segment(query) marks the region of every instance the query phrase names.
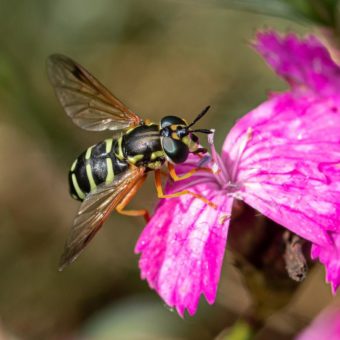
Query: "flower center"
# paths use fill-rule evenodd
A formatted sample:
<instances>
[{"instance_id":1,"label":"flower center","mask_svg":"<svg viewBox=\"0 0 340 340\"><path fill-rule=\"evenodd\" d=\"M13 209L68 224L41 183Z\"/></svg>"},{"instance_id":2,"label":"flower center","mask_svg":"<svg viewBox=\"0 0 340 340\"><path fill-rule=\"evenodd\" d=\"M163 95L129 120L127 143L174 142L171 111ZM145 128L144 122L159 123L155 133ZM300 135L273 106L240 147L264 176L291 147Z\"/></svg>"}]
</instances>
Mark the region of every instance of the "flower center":
<instances>
[{"instance_id":1,"label":"flower center","mask_svg":"<svg viewBox=\"0 0 340 340\"><path fill-rule=\"evenodd\" d=\"M208 142L210 146L211 152L211 161L212 163L211 168L213 172L212 176L213 176L215 181L219 186L220 190L231 196L238 197L238 192L239 193L241 189L241 185L235 181L236 174L231 170L227 168L220 155L216 151L213 141L214 133L208 136Z\"/></svg>"}]
</instances>

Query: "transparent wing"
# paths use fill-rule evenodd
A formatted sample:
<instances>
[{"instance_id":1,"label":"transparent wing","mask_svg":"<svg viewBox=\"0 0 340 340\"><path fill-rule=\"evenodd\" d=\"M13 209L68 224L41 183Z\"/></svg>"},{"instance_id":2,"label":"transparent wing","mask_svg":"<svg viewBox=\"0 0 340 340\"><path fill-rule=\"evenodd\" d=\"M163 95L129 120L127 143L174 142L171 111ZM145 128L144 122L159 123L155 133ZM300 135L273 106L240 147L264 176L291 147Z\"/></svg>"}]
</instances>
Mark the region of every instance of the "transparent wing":
<instances>
[{"instance_id":1,"label":"transparent wing","mask_svg":"<svg viewBox=\"0 0 340 340\"><path fill-rule=\"evenodd\" d=\"M57 96L66 113L70 116L75 124L84 129L93 131L112 130L120 130L138 125L141 120L141 118L129 109L113 95L93 76L81 66L68 57L57 54L49 56L47 63L47 67L49 78L55 90Z\"/></svg>"},{"instance_id":2,"label":"transparent wing","mask_svg":"<svg viewBox=\"0 0 340 340\"><path fill-rule=\"evenodd\" d=\"M60 265L60 270L75 260L81 252L95 235L109 216L112 211L133 187L138 180L144 175L145 169L132 166L122 174L117 176L111 185L103 185L94 192L89 194L85 199L81 205L72 227L61 258Z\"/></svg>"}]
</instances>

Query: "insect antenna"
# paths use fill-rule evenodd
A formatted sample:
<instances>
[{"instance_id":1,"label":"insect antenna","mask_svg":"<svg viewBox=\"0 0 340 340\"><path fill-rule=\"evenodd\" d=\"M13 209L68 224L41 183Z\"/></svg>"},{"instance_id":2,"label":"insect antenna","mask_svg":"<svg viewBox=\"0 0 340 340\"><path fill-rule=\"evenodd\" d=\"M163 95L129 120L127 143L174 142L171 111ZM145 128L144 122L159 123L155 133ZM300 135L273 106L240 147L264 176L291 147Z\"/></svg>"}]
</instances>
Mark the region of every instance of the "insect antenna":
<instances>
[{"instance_id":1,"label":"insect antenna","mask_svg":"<svg viewBox=\"0 0 340 340\"><path fill-rule=\"evenodd\" d=\"M208 129L197 129L195 130L190 130L190 132L197 132L202 133L209 134L213 133L213 131Z\"/></svg>"},{"instance_id":2,"label":"insect antenna","mask_svg":"<svg viewBox=\"0 0 340 340\"><path fill-rule=\"evenodd\" d=\"M194 121L186 127L190 128L192 126L206 114L210 108L210 106L208 106L199 114L198 115L194 120Z\"/></svg>"}]
</instances>

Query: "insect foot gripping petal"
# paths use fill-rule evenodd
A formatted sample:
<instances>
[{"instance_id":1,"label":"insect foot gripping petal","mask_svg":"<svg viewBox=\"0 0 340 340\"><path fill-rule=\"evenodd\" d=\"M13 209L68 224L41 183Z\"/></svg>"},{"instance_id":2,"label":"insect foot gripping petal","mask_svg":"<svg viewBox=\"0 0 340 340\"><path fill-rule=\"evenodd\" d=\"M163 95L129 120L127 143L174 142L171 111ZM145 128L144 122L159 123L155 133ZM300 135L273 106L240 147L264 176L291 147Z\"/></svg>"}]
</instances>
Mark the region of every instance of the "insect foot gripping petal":
<instances>
[{"instance_id":1,"label":"insect foot gripping petal","mask_svg":"<svg viewBox=\"0 0 340 340\"><path fill-rule=\"evenodd\" d=\"M157 192L158 197L161 198L173 198L178 197L184 195L190 195L202 201L206 204L214 209L217 209L217 205L208 199L201 195L197 193L193 192L189 190L183 190L175 193L169 194L164 194L161 181L161 174L159 170L155 170L155 184Z\"/></svg>"},{"instance_id":2,"label":"insect foot gripping petal","mask_svg":"<svg viewBox=\"0 0 340 340\"><path fill-rule=\"evenodd\" d=\"M197 168L194 168L187 172L183 174L179 175L176 172L174 165L170 163L168 163L168 167L169 173L171 177L174 181L179 181L187 179L191 177L198 172L206 172L210 173L215 174L215 170L213 168L203 167L198 166Z\"/></svg>"}]
</instances>

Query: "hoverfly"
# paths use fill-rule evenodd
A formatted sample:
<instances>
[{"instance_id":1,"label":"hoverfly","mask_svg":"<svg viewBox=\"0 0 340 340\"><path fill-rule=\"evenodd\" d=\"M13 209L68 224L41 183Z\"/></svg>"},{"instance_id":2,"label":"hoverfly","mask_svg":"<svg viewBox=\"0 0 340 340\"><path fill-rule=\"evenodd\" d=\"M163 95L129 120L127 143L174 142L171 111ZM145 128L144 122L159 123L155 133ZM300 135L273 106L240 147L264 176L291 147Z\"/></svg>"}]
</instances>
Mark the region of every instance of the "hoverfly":
<instances>
[{"instance_id":1,"label":"hoverfly","mask_svg":"<svg viewBox=\"0 0 340 340\"><path fill-rule=\"evenodd\" d=\"M207 151L200 147L198 138L193 132L209 134L212 130L202 129L191 130L192 126L205 115L209 107L204 109L191 124L187 124L185 120L176 116L167 116L161 119L160 123L154 123L148 120L144 120L129 109L103 86L99 81L81 66L66 56L55 54L48 58L47 66L49 78L54 88L56 94L64 110L74 123L85 130L94 131L110 130L115 133L112 137L90 147L79 156L73 163L69 172L69 184L72 197L82 202L72 227L61 258L60 270L75 260L79 254L99 230L112 211L116 210L120 214L132 216L143 216L147 221L149 217L147 210L124 210L127 205L145 181L148 172L154 171L157 194L161 198L177 197L184 194L190 194L204 201L212 207L217 207L201 195L185 190L169 195L164 194L161 183L161 169L163 165L167 165L171 178L176 181L188 178L198 170L211 171L210 169L201 167L181 176L176 175L174 164L181 163L185 161L190 153L201 154Z\"/></svg>"}]
</instances>

